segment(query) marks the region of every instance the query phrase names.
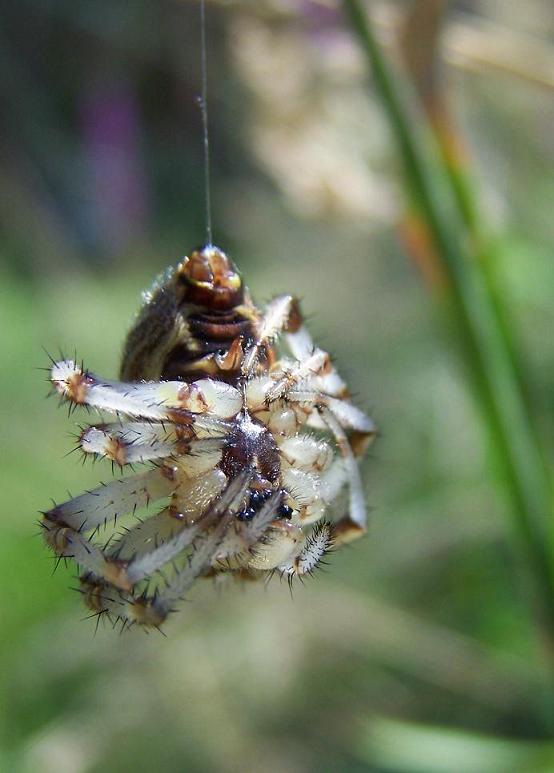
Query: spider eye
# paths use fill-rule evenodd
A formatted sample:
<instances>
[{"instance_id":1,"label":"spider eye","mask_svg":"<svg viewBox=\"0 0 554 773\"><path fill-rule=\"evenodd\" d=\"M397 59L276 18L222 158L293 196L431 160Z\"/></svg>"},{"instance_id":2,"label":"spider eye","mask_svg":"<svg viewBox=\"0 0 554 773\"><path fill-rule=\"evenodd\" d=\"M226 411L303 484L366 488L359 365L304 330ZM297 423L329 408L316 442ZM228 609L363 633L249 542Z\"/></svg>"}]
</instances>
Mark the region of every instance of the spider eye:
<instances>
[{"instance_id":1,"label":"spider eye","mask_svg":"<svg viewBox=\"0 0 554 773\"><path fill-rule=\"evenodd\" d=\"M260 491L252 491L250 495L250 502L252 506L258 505L263 499Z\"/></svg>"},{"instance_id":2,"label":"spider eye","mask_svg":"<svg viewBox=\"0 0 554 773\"><path fill-rule=\"evenodd\" d=\"M289 506L285 504L282 504L279 509L279 516L286 519L290 517L293 513L293 509Z\"/></svg>"}]
</instances>

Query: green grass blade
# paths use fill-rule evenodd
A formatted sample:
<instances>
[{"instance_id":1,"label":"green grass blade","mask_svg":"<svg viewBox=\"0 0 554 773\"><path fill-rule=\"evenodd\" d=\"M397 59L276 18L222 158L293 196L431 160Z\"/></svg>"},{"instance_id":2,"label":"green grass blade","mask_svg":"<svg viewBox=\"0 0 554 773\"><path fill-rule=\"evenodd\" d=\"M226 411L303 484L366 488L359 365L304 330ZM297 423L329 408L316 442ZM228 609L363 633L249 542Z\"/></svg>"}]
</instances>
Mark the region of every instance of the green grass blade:
<instances>
[{"instance_id":1,"label":"green grass blade","mask_svg":"<svg viewBox=\"0 0 554 773\"><path fill-rule=\"evenodd\" d=\"M552 485L523 395L510 344L500 322L487 278L466 225L467 213L459 212L460 196L451 196L447 170L440 166L439 153L430 153L430 147L422 133L423 119L412 110L403 84L396 78L381 51L368 18L358 0L343 0L344 9L359 40L388 119L392 136L403 165L405 183L426 226L434 248L448 279L449 300L468 368L471 373L499 466L504 486L511 499L518 542L526 551L530 576L534 582L536 606L543 633L547 636L551 655L554 661L554 559Z\"/></svg>"},{"instance_id":2,"label":"green grass blade","mask_svg":"<svg viewBox=\"0 0 554 773\"><path fill-rule=\"evenodd\" d=\"M533 742L490 736L444 727L416 724L377 716L366 720L357 751L360 758L365 762L387 771L402 771L406 773L458 773L465 770L474 773L506 773L510 771L525 771L529 773L550 773L554 768L554 744L550 742Z\"/></svg>"}]
</instances>

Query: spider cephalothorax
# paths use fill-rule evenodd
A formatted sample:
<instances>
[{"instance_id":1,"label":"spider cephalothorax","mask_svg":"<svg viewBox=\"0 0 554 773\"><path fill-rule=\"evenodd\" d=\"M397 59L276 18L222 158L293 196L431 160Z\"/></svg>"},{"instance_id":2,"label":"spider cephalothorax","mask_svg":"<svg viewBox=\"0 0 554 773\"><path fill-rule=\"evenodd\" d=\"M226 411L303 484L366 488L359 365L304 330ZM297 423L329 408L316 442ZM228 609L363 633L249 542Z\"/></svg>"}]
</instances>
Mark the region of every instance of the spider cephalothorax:
<instances>
[{"instance_id":1,"label":"spider cephalothorax","mask_svg":"<svg viewBox=\"0 0 554 773\"><path fill-rule=\"evenodd\" d=\"M329 547L353 540L366 530L366 514L357 461L376 432L372 421L354 406L327 353L315 347L302 322L298 301L287 295L274 298L263 313L255 307L232 261L212 245L194 251L150 291L125 344L120 382L102 380L69 359L53 363L51 379L57 391L70 402L114 414L116 421L86 427L78 441L84 453L104 457L121 466L150 462L148 470L116 480L46 511L43 522L46 541L59 557L73 557L81 569L81 590L90 609L128 623L159 626L197 577L229 574L242 579L258 579L276 571L290 578L311 573ZM150 503L166 499L160 512L112 534L107 544L94 539L100 529ZM333 522L323 520L345 484L349 489L347 514ZM289 358L279 353L281 343L288 347Z\"/></svg>"}]
</instances>

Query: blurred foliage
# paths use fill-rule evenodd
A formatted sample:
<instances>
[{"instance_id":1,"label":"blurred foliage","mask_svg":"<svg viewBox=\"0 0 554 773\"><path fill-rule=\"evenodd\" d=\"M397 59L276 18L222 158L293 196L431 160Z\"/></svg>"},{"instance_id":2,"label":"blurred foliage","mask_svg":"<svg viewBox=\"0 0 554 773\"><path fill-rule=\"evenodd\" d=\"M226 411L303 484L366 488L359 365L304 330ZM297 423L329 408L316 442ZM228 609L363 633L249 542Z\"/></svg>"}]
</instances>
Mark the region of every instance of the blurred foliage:
<instances>
[{"instance_id":1,"label":"blurred foliage","mask_svg":"<svg viewBox=\"0 0 554 773\"><path fill-rule=\"evenodd\" d=\"M402 89L379 46L369 17L358 0L345 0L344 5L359 40L390 123L391 131L404 167L404 174L422 244L416 253L421 257L422 250L440 278L458 340L488 435L506 495L510 498L515 527L514 542L519 544L527 563L527 580L534 585L530 603L536 610L536 621L545 640L545 654L550 659L554 653L554 558L552 480L534 430L532 412L526 397L520 358L508 322L503 299L490 268L491 260L462 158L456 147L456 137L435 87L419 90L432 93L423 103L430 118L426 140L436 139L440 150L435 155L425 150L422 115L411 110ZM439 13L422 17L423 26L438 31ZM421 6L414 6L415 10L407 24L417 27ZM428 62L422 57L418 72L426 68L433 72L433 61ZM442 10L442 3L433 2L430 6Z\"/></svg>"},{"instance_id":2,"label":"blurred foliage","mask_svg":"<svg viewBox=\"0 0 554 773\"><path fill-rule=\"evenodd\" d=\"M364 470L373 522L368 538L333 556L329 571L290 593L281 583L215 592L209 583L196 589L162 636L95 630L69 586L74 572L54 564L34 532L37 511L111 475L109 467L81 467L75 454L64 459L81 416L65 417L46 396L44 348L76 353L99 373L115 375L123 336L144 289L158 272L202 239L204 233L200 115L196 103L200 64L198 4L178 0L96 3L87 0L2 3L0 204L2 477L1 610L0 770L66 773L106 771L439 771L553 771L552 732L545 691L552 678L531 622L532 610L507 514L510 504L494 471L482 413L475 407L448 318L448 296L441 295L424 237L405 217L396 151L379 104L366 87L367 72L346 22L331 2L209 3L210 92L215 240L236 259L259 302L291 289L302 297L316 339L331 350L361 404L370 410L384 432ZM434 50L438 81L463 150L469 188L486 231L488 258L508 330L520 353L519 373L550 468L554 451L554 359L552 293L554 110L550 80L554 26L549 0L468 1L447 3ZM369 3L387 55L401 61L402 22L412 3ZM511 68L501 54L510 40Z\"/></svg>"}]
</instances>

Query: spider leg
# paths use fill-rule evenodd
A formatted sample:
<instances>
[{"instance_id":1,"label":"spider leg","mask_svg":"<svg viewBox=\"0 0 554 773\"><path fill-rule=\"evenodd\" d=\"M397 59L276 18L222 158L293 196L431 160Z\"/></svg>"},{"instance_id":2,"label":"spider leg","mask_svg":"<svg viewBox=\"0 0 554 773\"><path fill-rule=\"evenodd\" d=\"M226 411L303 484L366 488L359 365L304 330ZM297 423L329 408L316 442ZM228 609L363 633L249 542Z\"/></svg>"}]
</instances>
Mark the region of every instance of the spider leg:
<instances>
[{"instance_id":1,"label":"spider leg","mask_svg":"<svg viewBox=\"0 0 554 773\"><path fill-rule=\"evenodd\" d=\"M304 361L292 361L280 360L275 369L270 375L257 376L248 379L246 386L246 399L249 409L254 412L267 409L271 404L288 395L293 389L297 389L301 386L308 384L312 391L319 391L314 381L319 375L325 373L331 365L329 355L321 349L315 349Z\"/></svg>"},{"instance_id":2,"label":"spider leg","mask_svg":"<svg viewBox=\"0 0 554 773\"><path fill-rule=\"evenodd\" d=\"M205 530L216 520L225 514L234 515L239 508L252 476L251 470L245 470L242 474L234 479L214 502L201 516L198 520L190 525L185 521L181 521L181 530L175 535L148 552L144 552L130 561L127 571L127 575L133 584L149 576L180 554L198 535L200 530Z\"/></svg>"},{"instance_id":3,"label":"spider leg","mask_svg":"<svg viewBox=\"0 0 554 773\"><path fill-rule=\"evenodd\" d=\"M82 432L79 442L81 448L85 453L107 458L115 462L120 466L194 453L222 448L224 437L218 438L211 437L200 439L195 438L195 429L172 424L168 425L149 422L122 422L118 424L99 424L88 427Z\"/></svg>"},{"instance_id":4,"label":"spider leg","mask_svg":"<svg viewBox=\"0 0 554 773\"><path fill-rule=\"evenodd\" d=\"M349 442L355 456L360 457L365 453L369 444L373 441L377 434L377 428L372 419L350 402L345 399L340 399L312 389L312 385L309 381L306 386L293 387L285 393L288 400L301 406L305 406L307 423L319 426L321 422L328 425L321 415L313 411L314 406L323 407L327 409L328 414L334 417L341 428L349 430Z\"/></svg>"},{"instance_id":5,"label":"spider leg","mask_svg":"<svg viewBox=\"0 0 554 773\"><path fill-rule=\"evenodd\" d=\"M175 486L168 478L163 469L156 469L126 479L114 481L53 508L44 514L42 522L45 540L59 558L73 558L84 571L98 577L102 577L105 581L124 589L130 589L131 584L126 575L125 568L126 564L115 557L106 555L100 547L83 535L89 531L110 520L115 520L118 514L126 513L146 504L152 499L158 499L171 493Z\"/></svg>"},{"instance_id":6,"label":"spider leg","mask_svg":"<svg viewBox=\"0 0 554 773\"><path fill-rule=\"evenodd\" d=\"M320 409L322 419L334 436L342 458L345 474L349 484L349 513L333 527L333 538L336 543L342 543L349 542L361 536L367 529L367 515L364 494L357 461L354 455L346 433L333 413L328 409Z\"/></svg>"},{"instance_id":7,"label":"spider leg","mask_svg":"<svg viewBox=\"0 0 554 773\"><path fill-rule=\"evenodd\" d=\"M290 295L281 295L272 300L268 305L258 325L257 337L244 356L242 364L242 373L247 376L253 373L262 347L272 343L281 333L285 332L288 345L291 352L295 358L300 363L307 361L316 351L329 359L327 354L316 348L307 330L303 324L303 318L298 299ZM331 379L338 395L346 387L330 364L325 377L331 387Z\"/></svg>"},{"instance_id":8,"label":"spider leg","mask_svg":"<svg viewBox=\"0 0 554 773\"><path fill-rule=\"evenodd\" d=\"M171 487L173 493L172 506L125 531L121 537L112 543L110 548L102 550L78 532L64 527L47 527L48 541L59 555L74 558L93 584L103 583L130 591L136 583L183 551L196 536L197 528L191 526L187 516L195 515L207 503L219 495L223 487L221 479L225 480L224 474L218 470L211 471L179 485L179 495L175 491L175 483ZM147 503L147 496L135 501L138 506ZM81 528L88 529L92 525L90 518ZM183 499L189 508L177 506ZM99 495L105 495L102 488ZM165 489L164 494L171 493Z\"/></svg>"},{"instance_id":9,"label":"spider leg","mask_svg":"<svg viewBox=\"0 0 554 773\"><path fill-rule=\"evenodd\" d=\"M278 516L278 511L282 501L282 491L275 491L267 500L251 520L234 522L234 528L230 528L219 546L212 563L214 569L233 570L248 566L252 558L252 550Z\"/></svg>"},{"instance_id":10,"label":"spider leg","mask_svg":"<svg viewBox=\"0 0 554 773\"><path fill-rule=\"evenodd\" d=\"M253 474L252 469L246 469L230 483L196 523L184 526L177 534L150 550L144 552L125 563L125 576L131 586L122 590L130 590L138 582L150 576L174 559L188 547L193 546L183 568L179 569L174 578L164 586L158 587L155 593L149 596L145 593L135 596L110 588L93 576L86 576L81 579L85 602L95 612L107 612L110 616L145 625L160 625L176 602L189 590L194 581L210 564L219 544L223 540L230 522L242 504ZM156 516L160 520L167 516L163 511ZM136 528L129 533L137 536L140 530Z\"/></svg>"},{"instance_id":11,"label":"spider leg","mask_svg":"<svg viewBox=\"0 0 554 773\"><path fill-rule=\"evenodd\" d=\"M301 362L307 360L317 349L309 332L305 325L299 301L295 299L293 303L285 338L288 347L294 358ZM324 373L320 373L314 377L312 382L317 390L338 397L344 397L348 395L347 386L329 360Z\"/></svg>"},{"instance_id":12,"label":"spider leg","mask_svg":"<svg viewBox=\"0 0 554 773\"><path fill-rule=\"evenodd\" d=\"M134 479L123 479L59 507L45 517L47 539L59 555L72 556L88 573L108 579L103 558L110 562L128 562L138 554L147 552L164 540L174 539L177 532L181 532L191 521L198 517L209 503L220 494L225 485L226 478L223 472L213 469L214 459L208 448L208 453L187 457L180 457L172 466L151 471L151 477L162 474L163 481L168 483L167 476L174 476L177 466L181 466L188 477L181 481L177 489L174 482L162 492L173 494L171 506L156 515L138 523L130 529L126 529L120 537L103 554L100 548L79 534L90 529L109 519L104 509L100 505L104 502L113 503L109 495L115 490L115 497L121 496L121 488L135 488ZM142 495L125 504L125 500L118 502L120 512L125 512L147 503L149 497ZM99 510L98 518L84 520L81 506L90 508L90 497L95 495L93 503ZM67 521L71 521L71 511L75 511L73 517L77 516L79 527L70 529L71 535L67 530ZM133 584L138 580L127 572L127 580ZM54 517L60 522L56 525L51 522ZM197 441L198 446L202 444L209 441ZM220 459L220 450L214 462Z\"/></svg>"},{"instance_id":13,"label":"spider leg","mask_svg":"<svg viewBox=\"0 0 554 773\"><path fill-rule=\"evenodd\" d=\"M221 506L225 507L229 499L229 492L235 492L234 486L240 486L242 491L242 477L235 478L232 485L227 485L227 477L220 470L211 470L180 486L178 492L175 493L169 506L156 515L136 524L110 546L109 554L129 560L152 551L165 540L171 540L177 532L201 523L204 528L208 522L207 513L218 514Z\"/></svg>"},{"instance_id":14,"label":"spider leg","mask_svg":"<svg viewBox=\"0 0 554 773\"><path fill-rule=\"evenodd\" d=\"M46 529L46 541L59 558L72 558L80 567L82 571L100 578L114 586L126 590L131 590L132 584L126 575L126 566L124 562L106 556L98 545L94 544L79 532L68 527L54 526Z\"/></svg>"},{"instance_id":15,"label":"spider leg","mask_svg":"<svg viewBox=\"0 0 554 773\"><path fill-rule=\"evenodd\" d=\"M272 300L267 306L265 312L262 317L257 326L257 333L256 338L247 351L242 362L242 373L245 377L251 375L254 370L257 363L260 351L265 345L269 344L282 332L287 328L292 313L296 303L295 299L289 295L281 295Z\"/></svg>"},{"instance_id":16,"label":"spider leg","mask_svg":"<svg viewBox=\"0 0 554 773\"><path fill-rule=\"evenodd\" d=\"M151 516L139 521L130 528L124 531L106 547L105 551L108 556L129 562L151 551L163 542L173 539L177 534L189 525L187 521L175 516L174 512L170 506Z\"/></svg>"},{"instance_id":17,"label":"spider leg","mask_svg":"<svg viewBox=\"0 0 554 773\"><path fill-rule=\"evenodd\" d=\"M251 570L270 571L277 569L284 572L286 567L295 565L292 573L300 574L307 570L308 564L313 568L327 547L316 557L315 542L312 535L317 534L315 530L306 538L299 524L278 518L278 512L282 499L281 491L277 491L270 497L252 520L238 523L235 529L230 531L220 545L216 554L214 568L235 569L246 567ZM300 519L302 526L321 516L325 506L321 503L321 509L315 516L309 517L309 510L318 500L313 477L299 471L291 471L299 473L302 479L286 480L283 485L293 489L297 504L301 511ZM298 500L302 500L304 504L299 506ZM326 525L327 532L331 526ZM322 544L320 539L317 544Z\"/></svg>"},{"instance_id":18,"label":"spider leg","mask_svg":"<svg viewBox=\"0 0 554 773\"><path fill-rule=\"evenodd\" d=\"M251 551L251 557L248 564L249 568L257 570L270 571L277 569L281 573L289 576L311 574L335 542L334 528L330 523L324 522L317 524L307 536L300 527L287 521L274 521L269 527L263 536Z\"/></svg>"},{"instance_id":19,"label":"spider leg","mask_svg":"<svg viewBox=\"0 0 554 773\"><path fill-rule=\"evenodd\" d=\"M296 362L291 368L283 367L283 375L275 380L265 395L267 404L273 402L281 397L292 388L302 382L315 377L320 376L329 371L331 364L328 353L320 349L315 349L312 353L303 360Z\"/></svg>"},{"instance_id":20,"label":"spider leg","mask_svg":"<svg viewBox=\"0 0 554 773\"><path fill-rule=\"evenodd\" d=\"M242 407L241 396L237 389L222 381L203 379L190 383L175 381L166 381L135 383L126 383L104 380L83 369L70 360L58 362L52 367L51 381L62 397L72 403L146 419L210 427L216 425L226 426L225 419L234 417Z\"/></svg>"},{"instance_id":21,"label":"spider leg","mask_svg":"<svg viewBox=\"0 0 554 773\"><path fill-rule=\"evenodd\" d=\"M225 488L227 480L225 475L219 470L211 470L182 485L173 495L170 505L160 512L124 531L105 550L106 557L126 566L125 576L131 586L155 572L182 552L196 537L200 528L205 528L207 523L206 513L212 511L219 496L224 504L227 500ZM94 572L94 583L99 579L98 573Z\"/></svg>"},{"instance_id":22,"label":"spider leg","mask_svg":"<svg viewBox=\"0 0 554 773\"><path fill-rule=\"evenodd\" d=\"M247 404L254 412L262 410L281 398L285 397L298 402L313 405L315 396L335 414L342 426L350 429L349 440L356 456L362 456L377 432L375 424L366 415L347 400L348 394L345 384L334 367L328 353L316 347L303 322L299 302L291 296L281 296L271 303L262 323L262 330L276 335L278 329L284 330L288 347L296 360L289 365L283 361L280 374L274 370L271 374L249 379L246 391ZM318 414L309 408L304 420L313 426L320 428L324 427ZM256 352L256 344L247 355L245 362L250 363Z\"/></svg>"},{"instance_id":23,"label":"spider leg","mask_svg":"<svg viewBox=\"0 0 554 773\"><path fill-rule=\"evenodd\" d=\"M154 501L170 494L175 490L176 484L171 478L171 471L163 466L105 484L56 506L44 514L45 528L48 532L51 528L66 527L77 532L89 531L109 521L113 521L121 514L129 513Z\"/></svg>"},{"instance_id":24,"label":"spider leg","mask_svg":"<svg viewBox=\"0 0 554 773\"><path fill-rule=\"evenodd\" d=\"M166 616L175 604L189 591L197 577L209 566L228 528L232 515L227 514L219 520L214 528L201 534L193 543L193 549L187 560L185 565L170 582L160 589L156 601L156 606L160 613Z\"/></svg>"},{"instance_id":25,"label":"spider leg","mask_svg":"<svg viewBox=\"0 0 554 773\"><path fill-rule=\"evenodd\" d=\"M302 529L297 525L287 520L276 520L270 525L256 544L252 547L250 552L251 556L248 562L248 567L257 570L270 571L275 569L288 560L291 555L299 551L305 539Z\"/></svg>"},{"instance_id":26,"label":"spider leg","mask_svg":"<svg viewBox=\"0 0 554 773\"><path fill-rule=\"evenodd\" d=\"M362 485L356 455L360 455L365 450L364 445L375 436L376 428L372 420L355 406L349 402L309 389L310 384L307 382L306 388L292 388L285 393L288 401L296 404L304 410L307 418L313 415L316 411L324 425L329 429L334 436L342 459L343 470L349 484L349 514L334 527L334 538L336 542L348 542L362 535L367 527L367 517ZM340 467L333 470L336 485L340 478ZM345 427L353 431L353 437L346 434ZM327 485L328 494L330 482Z\"/></svg>"},{"instance_id":27,"label":"spider leg","mask_svg":"<svg viewBox=\"0 0 554 773\"><path fill-rule=\"evenodd\" d=\"M290 577L297 576L301 577L306 574L312 574L314 570L322 561L323 556L330 551L335 543L334 528L329 522L321 522L314 527L311 533L307 535L297 551L282 564L278 568L281 573Z\"/></svg>"}]
</instances>

